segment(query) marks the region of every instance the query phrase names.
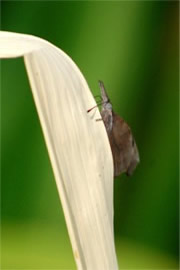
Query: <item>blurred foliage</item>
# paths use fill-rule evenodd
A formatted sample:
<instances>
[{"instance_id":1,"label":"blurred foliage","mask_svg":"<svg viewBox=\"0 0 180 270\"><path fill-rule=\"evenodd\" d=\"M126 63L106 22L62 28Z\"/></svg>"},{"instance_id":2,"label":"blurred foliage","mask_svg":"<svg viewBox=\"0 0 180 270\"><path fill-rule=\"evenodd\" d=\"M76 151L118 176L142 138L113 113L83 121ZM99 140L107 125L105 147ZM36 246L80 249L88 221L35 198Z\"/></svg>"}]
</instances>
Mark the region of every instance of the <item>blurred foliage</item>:
<instances>
[{"instance_id":1,"label":"blurred foliage","mask_svg":"<svg viewBox=\"0 0 180 270\"><path fill-rule=\"evenodd\" d=\"M141 162L133 176L129 178L124 175L115 181L114 193L115 215L115 234L117 254L121 269L178 269L178 108L178 2L158 1L114 1L110 2L82 1L78 2L46 1L5 1L1 3L2 19L1 30L32 34L48 40L62 49L77 63L84 75L94 95L99 93L97 82L98 78L104 81L115 110L120 115L128 122L132 129L139 149ZM52 171L22 59L1 60L1 168L2 176L1 183L2 195L1 206L2 228L2 269L46 269L61 268L75 269L75 265L64 219L58 196Z\"/></svg>"}]
</instances>

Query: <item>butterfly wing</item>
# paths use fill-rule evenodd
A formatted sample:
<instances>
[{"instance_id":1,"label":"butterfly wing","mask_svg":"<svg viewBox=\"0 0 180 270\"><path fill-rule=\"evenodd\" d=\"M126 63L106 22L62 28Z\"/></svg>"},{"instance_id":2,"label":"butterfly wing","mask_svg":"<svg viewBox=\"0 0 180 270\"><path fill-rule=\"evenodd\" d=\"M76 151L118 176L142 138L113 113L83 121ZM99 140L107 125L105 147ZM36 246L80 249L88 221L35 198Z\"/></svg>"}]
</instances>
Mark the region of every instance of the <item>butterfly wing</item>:
<instances>
[{"instance_id":1,"label":"butterfly wing","mask_svg":"<svg viewBox=\"0 0 180 270\"><path fill-rule=\"evenodd\" d=\"M112 131L109 135L109 138L111 146L113 156L114 164L114 176L117 176L124 172L125 172L129 175L131 175L137 165L139 161L139 156L136 144L133 137L131 130L126 122L119 116L113 113L113 126Z\"/></svg>"}]
</instances>

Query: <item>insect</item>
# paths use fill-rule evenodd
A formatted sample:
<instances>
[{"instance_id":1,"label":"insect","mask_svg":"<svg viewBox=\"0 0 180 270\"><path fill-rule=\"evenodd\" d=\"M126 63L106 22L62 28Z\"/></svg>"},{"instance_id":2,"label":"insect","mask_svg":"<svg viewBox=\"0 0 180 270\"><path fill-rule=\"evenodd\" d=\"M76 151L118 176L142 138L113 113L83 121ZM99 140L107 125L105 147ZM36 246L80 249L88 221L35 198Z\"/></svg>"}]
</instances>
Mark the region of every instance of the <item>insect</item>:
<instances>
[{"instance_id":1,"label":"insect","mask_svg":"<svg viewBox=\"0 0 180 270\"><path fill-rule=\"evenodd\" d=\"M105 89L103 82L99 80L99 84L101 93L102 102L97 105L102 105L101 113L102 119L104 123L106 129L110 144L113 158L114 168L114 177L116 177L125 172L128 176L132 174L140 160L138 151L135 140L133 136L130 128L126 122L118 115L113 111L112 105L108 96ZM88 112L94 108L93 106Z\"/></svg>"}]
</instances>

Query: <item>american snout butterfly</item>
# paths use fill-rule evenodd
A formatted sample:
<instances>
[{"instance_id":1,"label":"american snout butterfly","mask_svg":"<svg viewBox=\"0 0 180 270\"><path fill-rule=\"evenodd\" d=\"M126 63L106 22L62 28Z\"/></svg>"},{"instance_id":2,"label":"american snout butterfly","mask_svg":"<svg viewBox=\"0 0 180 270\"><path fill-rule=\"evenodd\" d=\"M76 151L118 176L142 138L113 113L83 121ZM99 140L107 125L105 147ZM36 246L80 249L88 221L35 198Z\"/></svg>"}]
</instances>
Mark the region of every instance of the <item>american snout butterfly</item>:
<instances>
[{"instance_id":1,"label":"american snout butterfly","mask_svg":"<svg viewBox=\"0 0 180 270\"><path fill-rule=\"evenodd\" d=\"M114 177L118 176L122 173L126 173L127 175L131 175L136 167L140 160L138 151L135 140L133 136L130 128L126 122L118 115L112 110L112 105L108 96L105 89L103 82L99 80L99 83L101 94L102 101L96 106L88 110L89 113L91 110L99 105L102 105L101 114L107 133L109 140L113 157L114 169Z\"/></svg>"}]
</instances>

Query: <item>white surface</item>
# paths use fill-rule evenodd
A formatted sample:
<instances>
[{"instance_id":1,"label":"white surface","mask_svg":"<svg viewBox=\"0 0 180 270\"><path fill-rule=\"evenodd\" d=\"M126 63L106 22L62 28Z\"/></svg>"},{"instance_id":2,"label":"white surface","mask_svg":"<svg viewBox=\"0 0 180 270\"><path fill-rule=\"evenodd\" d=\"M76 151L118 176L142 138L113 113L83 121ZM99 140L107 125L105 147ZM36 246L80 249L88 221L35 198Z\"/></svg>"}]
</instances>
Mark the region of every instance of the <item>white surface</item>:
<instances>
[{"instance_id":1,"label":"white surface","mask_svg":"<svg viewBox=\"0 0 180 270\"><path fill-rule=\"evenodd\" d=\"M39 38L32 36L6 32L0 32L0 57L4 58L24 56L25 62L35 102L45 138L53 169L55 176L56 182L63 208L76 262L78 269L89 270L114 270L118 269L114 245L113 222L113 163L110 147L104 126L102 121L95 121L101 117L97 108L89 113L86 113L88 109L96 104L86 82L80 71L71 59L62 51L48 42Z\"/></svg>"}]
</instances>

